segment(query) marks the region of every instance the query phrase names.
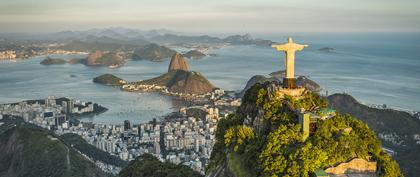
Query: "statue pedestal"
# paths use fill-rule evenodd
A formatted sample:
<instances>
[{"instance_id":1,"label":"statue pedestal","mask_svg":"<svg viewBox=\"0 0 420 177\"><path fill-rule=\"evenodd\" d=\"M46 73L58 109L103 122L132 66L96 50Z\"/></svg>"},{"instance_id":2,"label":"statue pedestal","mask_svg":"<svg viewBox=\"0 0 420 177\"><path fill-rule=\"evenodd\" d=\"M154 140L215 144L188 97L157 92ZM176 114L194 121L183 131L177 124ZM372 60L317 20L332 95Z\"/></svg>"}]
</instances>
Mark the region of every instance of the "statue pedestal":
<instances>
[{"instance_id":1,"label":"statue pedestal","mask_svg":"<svg viewBox=\"0 0 420 177\"><path fill-rule=\"evenodd\" d=\"M293 89L297 88L296 83L296 79L294 78L283 78L283 82L282 85L283 83L283 88L292 89Z\"/></svg>"}]
</instances>

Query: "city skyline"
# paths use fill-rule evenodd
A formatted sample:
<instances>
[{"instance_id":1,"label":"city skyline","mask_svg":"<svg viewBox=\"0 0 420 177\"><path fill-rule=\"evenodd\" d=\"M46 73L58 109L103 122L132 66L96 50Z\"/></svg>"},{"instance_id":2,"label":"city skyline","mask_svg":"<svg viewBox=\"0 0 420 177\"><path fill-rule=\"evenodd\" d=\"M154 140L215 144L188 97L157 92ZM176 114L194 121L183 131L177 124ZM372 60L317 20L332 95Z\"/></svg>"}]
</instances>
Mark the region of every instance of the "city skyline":
<instances>
[{"instance_id":1,"label":"city skyline","mask_svg":"<svg viewBox=\"0 0 420 177\"><path fill-rule=\"evenodd\" d=\"M290 2L269 0L264 3L249 0L243 1L236 0L227 2L221 1L197 2L192 0L176 1L161 0L155 1L138 1L130 0L118 1L108 0L102 1L96 0L86 1L76 0L71 2L46 0L34 1L21 0L11 1L0 0L0 7L0 32L51 32L67 30L84 30L94 28L103 28L117 26L147 30L163 28L178 31L197 33L259 33L264 32L268 33L279 32L420 32L420 12L415 8L420 6L420 2L412 0L404 0L404 3L388 0L360 1L362 0L337 2L329 0L325 0L314 2L303 0Z\"/></svg>"}]
</instances>

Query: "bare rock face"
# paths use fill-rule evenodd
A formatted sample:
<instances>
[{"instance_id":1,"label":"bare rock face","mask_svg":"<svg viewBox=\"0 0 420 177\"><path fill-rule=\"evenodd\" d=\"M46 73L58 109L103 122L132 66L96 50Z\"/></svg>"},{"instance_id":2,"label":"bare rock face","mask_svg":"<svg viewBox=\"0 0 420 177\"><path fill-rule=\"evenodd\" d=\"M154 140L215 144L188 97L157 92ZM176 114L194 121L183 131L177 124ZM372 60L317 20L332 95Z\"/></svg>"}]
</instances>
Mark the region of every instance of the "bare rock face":
<instances>
[{"instance_id":1,"label":"bare rock face","mask_svg":"<svg viewBox=\"0 0 420 177\"><path fill-rule=\"evenodd\" d=\"M192 71L188 71L178 70L174 75L172 78L166 85L172 93L173 92L179 93L198 94L203 94L207 93L212 92L215 88L204 76L197 72Z\"/></svg>"},{"instance_id":2,"label":"bare rock face","mask_svg":"<svg viewBox=\"0 0 420 177\"><path fill-rule=\"evenodd\" d=\"M185 58L179 53L176 53L172 56L168 70L168 72L174 71L177 70L189 71L189 66Z\"/></svg>"}]
</instances>

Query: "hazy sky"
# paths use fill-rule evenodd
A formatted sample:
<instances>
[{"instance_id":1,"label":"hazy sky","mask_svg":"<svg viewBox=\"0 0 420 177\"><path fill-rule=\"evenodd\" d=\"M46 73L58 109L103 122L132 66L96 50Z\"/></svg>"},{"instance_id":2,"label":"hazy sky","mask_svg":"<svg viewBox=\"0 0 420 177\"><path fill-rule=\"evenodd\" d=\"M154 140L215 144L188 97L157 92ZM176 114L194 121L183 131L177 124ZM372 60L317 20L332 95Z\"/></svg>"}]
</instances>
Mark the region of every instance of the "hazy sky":
<instances>
[{"instance_id":1,"label":"hazy sky","mask_svg":"<svg viewBox=\"0 0 420 177\"><path fill-rule=\"evenodd\" d=\"M144 29L166 28L173 30L188 32L212 32L216 33L223 32L261 32L265 33L280 32L370 32L374 31L385 32L420 32L420 0L292 0L288 1L282 0L144 0L0 0L0 32L26 32L30 31L41 32L46 32L66 30L80 30L116 26Z\"/></svg>"}]
</instances>

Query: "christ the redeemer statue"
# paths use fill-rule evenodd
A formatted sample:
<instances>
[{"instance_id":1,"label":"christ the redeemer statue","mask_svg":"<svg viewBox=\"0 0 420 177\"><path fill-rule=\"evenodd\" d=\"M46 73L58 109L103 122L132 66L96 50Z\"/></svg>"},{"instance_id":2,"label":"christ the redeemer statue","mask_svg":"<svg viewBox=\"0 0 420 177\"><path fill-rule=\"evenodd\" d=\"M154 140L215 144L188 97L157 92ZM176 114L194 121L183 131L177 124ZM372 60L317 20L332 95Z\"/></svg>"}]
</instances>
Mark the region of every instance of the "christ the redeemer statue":
<instances>
[{"instance_id":1,"label":"christ the redeemer statue","mask_svg":"<svg viewBox=\"0 0 420 177\"><path fill-rule=\"evenodd\" d=\"M294 43L291 37L288 38L288 43L282 44L273 44L272 47L277 49L279 51L285 52L285 60L286 76L283 80L283 87L285 88L292 89L296 88L296 84L294 74L294 69L295 53L296 51L300 51L309 45L303 45Z\"/></svg>"}]
</instances>

